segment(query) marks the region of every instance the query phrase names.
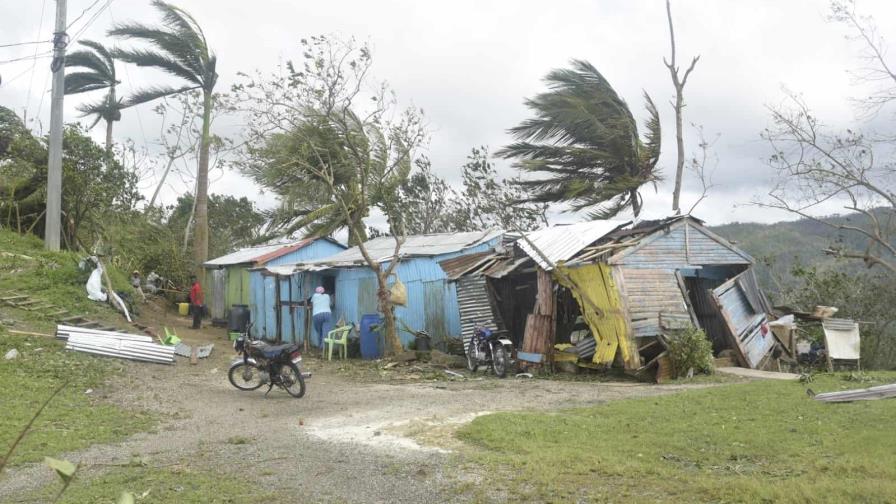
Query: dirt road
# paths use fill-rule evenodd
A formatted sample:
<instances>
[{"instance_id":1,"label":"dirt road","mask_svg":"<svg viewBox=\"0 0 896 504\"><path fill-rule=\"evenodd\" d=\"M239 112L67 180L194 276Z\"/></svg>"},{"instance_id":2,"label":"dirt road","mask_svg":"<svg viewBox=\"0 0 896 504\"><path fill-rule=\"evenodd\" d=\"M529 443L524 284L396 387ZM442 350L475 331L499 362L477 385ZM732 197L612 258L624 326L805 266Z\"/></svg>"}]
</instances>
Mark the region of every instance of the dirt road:
<instances>
[{"instance_id":1,"label":"dirt road","mask_svg":"<svg viewBox=\"0 0 896 504\"><path fill-rule=\"evenodd\" d=\"M594 383L492 378L449 382L373 383L358 381L337 370L340 365L309 358L305 367L314 374L305 397L297 400L276 389L266 398L262 391L239 392L228 383L225 371L233 355L221 339L211 357L192 366L183 358L174 366L131 364L124 376L96 394L124 407L154 410L164 419L155 432L138 434L121 443L95 446L63 457L83 463L85 478L116 464L126 463L138 454L150 466L185 465L227 475L249 470L258 485L281 496L284 502L451 502L463 499L451 491L463 477L458 459L464 448L453 438L453 429L479 414L502 410L544 409L588 405L616 399L673 392L685 386L658 386L629 383ZM0 491L0 501L7 502L29 490L53 481L54 475L40 464L18 468L8 473ZM203 333L194 333L188 340L203 339Z\"/></svg>"}]
</instances>

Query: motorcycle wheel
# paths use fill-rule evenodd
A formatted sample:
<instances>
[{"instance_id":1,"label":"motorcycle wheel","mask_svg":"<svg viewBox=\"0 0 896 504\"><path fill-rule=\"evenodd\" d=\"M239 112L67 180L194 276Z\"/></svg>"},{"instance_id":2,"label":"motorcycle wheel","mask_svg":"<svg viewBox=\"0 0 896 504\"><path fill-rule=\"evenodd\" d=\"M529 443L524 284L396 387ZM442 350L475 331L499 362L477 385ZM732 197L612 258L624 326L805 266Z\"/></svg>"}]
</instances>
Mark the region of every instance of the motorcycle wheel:
<instances>
[{"instance_id":1,"label":"motorcycle wheel","mask_svg":"<svg viewBox=\"0 0 896 504\"><path fill-rule=\"evenodd\" d=\"M494 344L492 347L492 367L495 373L495 375L501 378L505 378L507 374L507 354L503 346L499 344Z\"/></svg>"},{"instance_id":2,"label":"motorcycle wheel","mask_svg":"<svg viewBox=\"0 0 896 504\"><path fill-rule=\"evenodd\" d=\"M467 366L468 370L474 373L478 370L478 361L475 355L476 351L475 344L475 339L471 338L468 346L467 357Z\"/></svg>"},{"instance_id":3,"label":"motorcycle wheel","mask_svg":"<svg viewBox=\"0 0 896 504\"><path fill-rule=\"evenodd\" d=\"M249 391L257 389L263 385L262 376L262 371L257 367L253 365L244 363L240 363L230 368L228 378L231 384L236 388L243 391Z\"/></svg>"},{"instance_id":4,"label":"motorcycle wheel","mask_svg":"<svg viewBox=\"0 0 896 504\"><path fill-rule=\"evenodd\" d=\"M279 372L280 378L280 384L289 394L295 398L300 398L304 396L306 388L304 378L296 365L292 363L281 365Z\"/></svg>"}]
</instances>

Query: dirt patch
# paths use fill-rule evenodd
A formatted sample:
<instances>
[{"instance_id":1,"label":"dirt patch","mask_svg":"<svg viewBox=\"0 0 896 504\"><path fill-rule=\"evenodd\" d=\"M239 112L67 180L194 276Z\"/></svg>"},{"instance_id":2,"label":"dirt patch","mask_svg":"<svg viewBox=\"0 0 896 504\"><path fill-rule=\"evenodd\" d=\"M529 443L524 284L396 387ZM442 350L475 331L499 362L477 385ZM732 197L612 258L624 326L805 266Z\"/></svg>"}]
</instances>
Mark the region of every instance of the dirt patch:
<instances>
[{"instance_id":1,"label":"dirt patch","mask_svg":"<svg viewBox=\"0 0 896 504\"><path fill-rule=\"evenodd\" d=\"M162 424L153 432L138 434L119 444L97 446L61 456L82 464L84 479L139 457L149 472L155 467L181 465L228 475L250 468L259 486L283 496L283 502L305 501L322 502L444 502L459 499L452 491L462 471L450 453L463 447L453 436L455 430L478 415L495 411L585 406L618 399L667 393L692 387L681 385L659 386L631 383L600 383L505 379L478 376L474 379L394 379L381 375L377 364L328 362L306 355L306 369L312 373L306 398L295 400L282 390L239 392L228 383L226 372L233 355L222 328L189 329L189 321L172 311L154 305L143 308L141 319L152 318L154 327L171 326L187 344L215 342L213 355L195 365L180 357L174 366L129 363L123 377L95 392L99 397L126 407L152 410L163 416ZM0 500L4 502L54 481L54 475L42 465L29 465L7 473L0 485Z\"/></svg>"}]
</instances>

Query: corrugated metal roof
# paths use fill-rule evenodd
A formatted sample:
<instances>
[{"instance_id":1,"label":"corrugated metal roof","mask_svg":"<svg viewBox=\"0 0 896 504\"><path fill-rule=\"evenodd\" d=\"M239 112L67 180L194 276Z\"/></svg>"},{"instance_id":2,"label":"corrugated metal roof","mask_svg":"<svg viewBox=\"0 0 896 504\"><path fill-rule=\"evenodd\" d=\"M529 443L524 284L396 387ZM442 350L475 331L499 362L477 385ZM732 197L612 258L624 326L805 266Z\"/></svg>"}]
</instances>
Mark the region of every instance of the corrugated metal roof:
<instances>
[{"instance_id":1,"label":"corrugated metal roof","mask_svg":"<svg viewBox=\"0 0 896 504\"><path fill-rule=\"evenodd\" d=\"M560 225L548 227L534 232L526 233L526 237L553 263L569 260L582 250L614 230L630 223L630 221L620 220L599 220L566 225ZM524 252L532 258L541 267L546 270L551 269L539 253L535 251L525 239L521 239L516 242Z\"/></svg>"},{"instance_id":2,"label":"corrugated metal roof","mask_svg":"<svg viewBox=\"0 0 896 504\"><path fill-rule=\"evenodd\" d=\"M414 235L409 236L399 250L402 257L425 257L436 256L458 252L482 244L502 235L504 231L497 229L492 229L484 231ZM394 251L395 241L390 235L370 240L364 244L369 255L379 262L389 261ZM354 264L361 264L365 262L359 248L354 247L319 261L311 261L300 263L304 265L324 263L335 266L350 266Z\"/></svg>"},{"instance_id":3,"label":"corrugated metal roof","mask_svg":"<svg viewBox=\"0 0 896 504\"><path fill-rule=\"evenodd\" d=\"M225 266L250 263L259 265L288 253L301 249L314 241L314 239L307 239L296 242L275 244L244 248L223 256L208 261L203 264L206 266Z\"/></svg>"}]
</instances>

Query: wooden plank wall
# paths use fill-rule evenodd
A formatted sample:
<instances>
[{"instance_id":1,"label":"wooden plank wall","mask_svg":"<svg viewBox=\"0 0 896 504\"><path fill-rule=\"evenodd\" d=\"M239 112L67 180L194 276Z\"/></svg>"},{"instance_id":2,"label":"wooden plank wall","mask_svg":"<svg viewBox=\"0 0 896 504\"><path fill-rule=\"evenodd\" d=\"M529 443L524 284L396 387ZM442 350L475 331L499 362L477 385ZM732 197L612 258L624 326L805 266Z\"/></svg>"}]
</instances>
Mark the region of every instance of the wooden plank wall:
<instances>
[{"instance_id":1,"label":"wooden plank wall","mask_svg":"<svg viewBox=\"0 0 896 504\"><path fill-rule=\"evenodd\" d=\"M675 316L690 317L690 313L684 299L674 270L660 269L644 269L623 267L621 271L624 280L628 309L633 333L635 337L657 336L661 334L659 316L660 312Z\"/></svg>"}]
</instances>

